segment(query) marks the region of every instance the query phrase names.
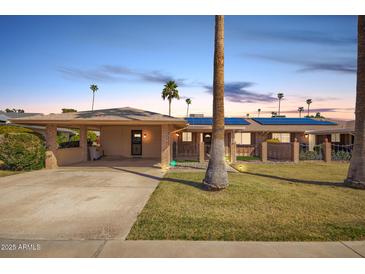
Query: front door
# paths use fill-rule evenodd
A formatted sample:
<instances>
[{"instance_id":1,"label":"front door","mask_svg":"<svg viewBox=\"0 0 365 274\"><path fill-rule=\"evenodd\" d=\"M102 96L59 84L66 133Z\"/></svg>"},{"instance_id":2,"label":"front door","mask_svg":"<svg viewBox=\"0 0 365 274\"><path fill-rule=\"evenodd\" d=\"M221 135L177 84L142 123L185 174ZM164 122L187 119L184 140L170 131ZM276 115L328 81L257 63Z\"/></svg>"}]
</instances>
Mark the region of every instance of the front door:
<instances>
[{"instance_id":1,"label":"front door","mask_svg":"<svg viewBox=\"0 0 365 274\"><path fill-rule=\"evenodd\" d=\"M131 155L134 156L138 156L142 155L142 130L132 130L131 133Z\"/></svg>"}]
</instances>

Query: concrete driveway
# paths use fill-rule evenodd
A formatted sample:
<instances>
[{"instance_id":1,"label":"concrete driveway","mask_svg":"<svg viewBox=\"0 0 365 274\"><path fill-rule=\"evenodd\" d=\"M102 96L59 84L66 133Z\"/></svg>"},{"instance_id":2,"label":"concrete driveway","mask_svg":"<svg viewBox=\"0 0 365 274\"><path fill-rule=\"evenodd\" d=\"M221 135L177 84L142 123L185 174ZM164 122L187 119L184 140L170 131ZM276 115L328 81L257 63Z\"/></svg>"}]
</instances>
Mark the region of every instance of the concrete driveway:
<instances>
[{"instance_id":1,"label":"concrete driveway","mask_svg":"<svg viewBox=\"0 0 365 274\"><path fill-rule=\"evenodd\" d=\"M151 166L127 167L110 165L102 167L70 167L53 170L46 170L36 171L0 178L0 239L51 240L91 240L124 239L127 235L138 215L154 190L163 174L162 170Z\"/></svg>"}]
</instances>

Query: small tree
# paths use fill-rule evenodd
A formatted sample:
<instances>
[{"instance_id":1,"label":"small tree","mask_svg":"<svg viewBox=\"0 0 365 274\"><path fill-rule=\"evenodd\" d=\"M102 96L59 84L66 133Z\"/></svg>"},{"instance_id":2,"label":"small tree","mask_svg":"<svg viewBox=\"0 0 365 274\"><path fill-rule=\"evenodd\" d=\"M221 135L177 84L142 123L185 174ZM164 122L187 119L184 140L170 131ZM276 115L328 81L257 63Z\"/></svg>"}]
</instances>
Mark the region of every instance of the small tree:
<instances>
[{"instance_id":1,"label":"small tree","mask_svg":"<svg viewBox=\"0 0 365 274\"><path fill-rule=\"evenodd\" d=\"M99 88L98 87L96 84L92 84L91 86L90 84L90 89L93 93L92 106L92 112L94 107L94 102L95 92L98 91Z\"/></svg>"},{"instance_id":2,"label":"small tree","mask_svg":"<svg viewBox=\"0 0 365 274\"><path fill-rule=\"evenodd\" d=\"M187 98L185 101L187 105L187 115L185 116L189 117L189 106L192 102L191 98Z\"/></svg>"},{"instance_id":3,"label":"small tree","mask_svg":"<svg viewBox=\"0 0 365 274\"><path fill-rule=\"evenodd\" d=\"M298 107L299 117L300 119L302 116L302 112L304 112L304 107Z\"/></svg>"},{"instance_id":4,"label":"small tree","mask_svg":"<svg viewBox=\"0 0 365 274\"><path fill-rule=\"evenodd\" d=\"M260 108L256 111L258 111L258 117L260 117L261 109Z\"/></svg>"},{"instance_id":5,"label":"small tree","mask_svg":"<svg viewBox=\"0 0 365 274\"><path fill-rule=\"evenodd\" d=\"M77 112L77 110L70 108L62 108L62 113L66 113Z\"/></svg>"},{"instance_id":6,"label":"small tree","mask_svg":"<svg viewBox=\"0 0 365 274\"><path fill-rule=\"evenodd\" d=\"M162 91L162 96L163 100L167 99L169 103L169 116L171 116L171 101L174 99L180 99L179 94L179 92L177 88L178 87L175 81L168 81L164 86L163 90Z\"/></svg>"}]
</instances>

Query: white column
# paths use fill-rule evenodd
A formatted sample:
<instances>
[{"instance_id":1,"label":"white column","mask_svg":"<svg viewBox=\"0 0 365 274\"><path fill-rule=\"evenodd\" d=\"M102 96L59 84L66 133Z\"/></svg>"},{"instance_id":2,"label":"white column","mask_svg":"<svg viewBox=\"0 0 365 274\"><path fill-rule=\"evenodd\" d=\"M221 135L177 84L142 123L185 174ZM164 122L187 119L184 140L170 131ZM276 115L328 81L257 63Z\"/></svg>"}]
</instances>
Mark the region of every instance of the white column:
<instances>
[{"instance_id":1,"label":"white column","mask_svg":"<svg viewBox=\"0 0 365 274\"><path fill-rule=\"evenodd\" d=\"M315 145L316 139L316 135L310 134L308 136L309 147L309 151L314 151L314 147L316 144Z\"/></svg>"}]
</instances>

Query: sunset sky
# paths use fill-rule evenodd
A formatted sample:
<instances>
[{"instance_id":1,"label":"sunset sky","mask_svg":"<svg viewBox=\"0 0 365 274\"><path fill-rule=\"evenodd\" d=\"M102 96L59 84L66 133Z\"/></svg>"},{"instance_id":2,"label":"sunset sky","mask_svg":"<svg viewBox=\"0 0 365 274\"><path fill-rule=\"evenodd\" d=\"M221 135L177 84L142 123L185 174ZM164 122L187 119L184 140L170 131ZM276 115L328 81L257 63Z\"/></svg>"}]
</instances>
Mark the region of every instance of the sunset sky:
<instances>
[{"instance_id":1,"label":"sunset sky","mask_svg":"<svg viewBox=\"0 0 365 274\"><path fill-rule=\"evenodd\" d=\"M192 98L191 113L203 113L208 116L212 114L212 101L211 90L213 70L214 16L0 16L0 96L0 109L11 108L21 108L28 112L58 113L63 108L74 108L80 111L90 109L92 97L89 85L95 82L99 87L95 100L95 109L129 106L168 114L168 103L161 99L161 91L166 80L176 80L182 100L172 102L172 115L183 116L186 112L185 97ZM353 119L356 83L356 37L357 29L355 16L225 16L225 108L226 116L245 116L248 112L253 117L261 107L264 117L277 110L276 94L281 91L285 96L282 105L282 113L297 118L297 107L306 107L305 100L310 97L313 101L312 112L321 112L325 117Z\"/></svg>"}]
</instances>

